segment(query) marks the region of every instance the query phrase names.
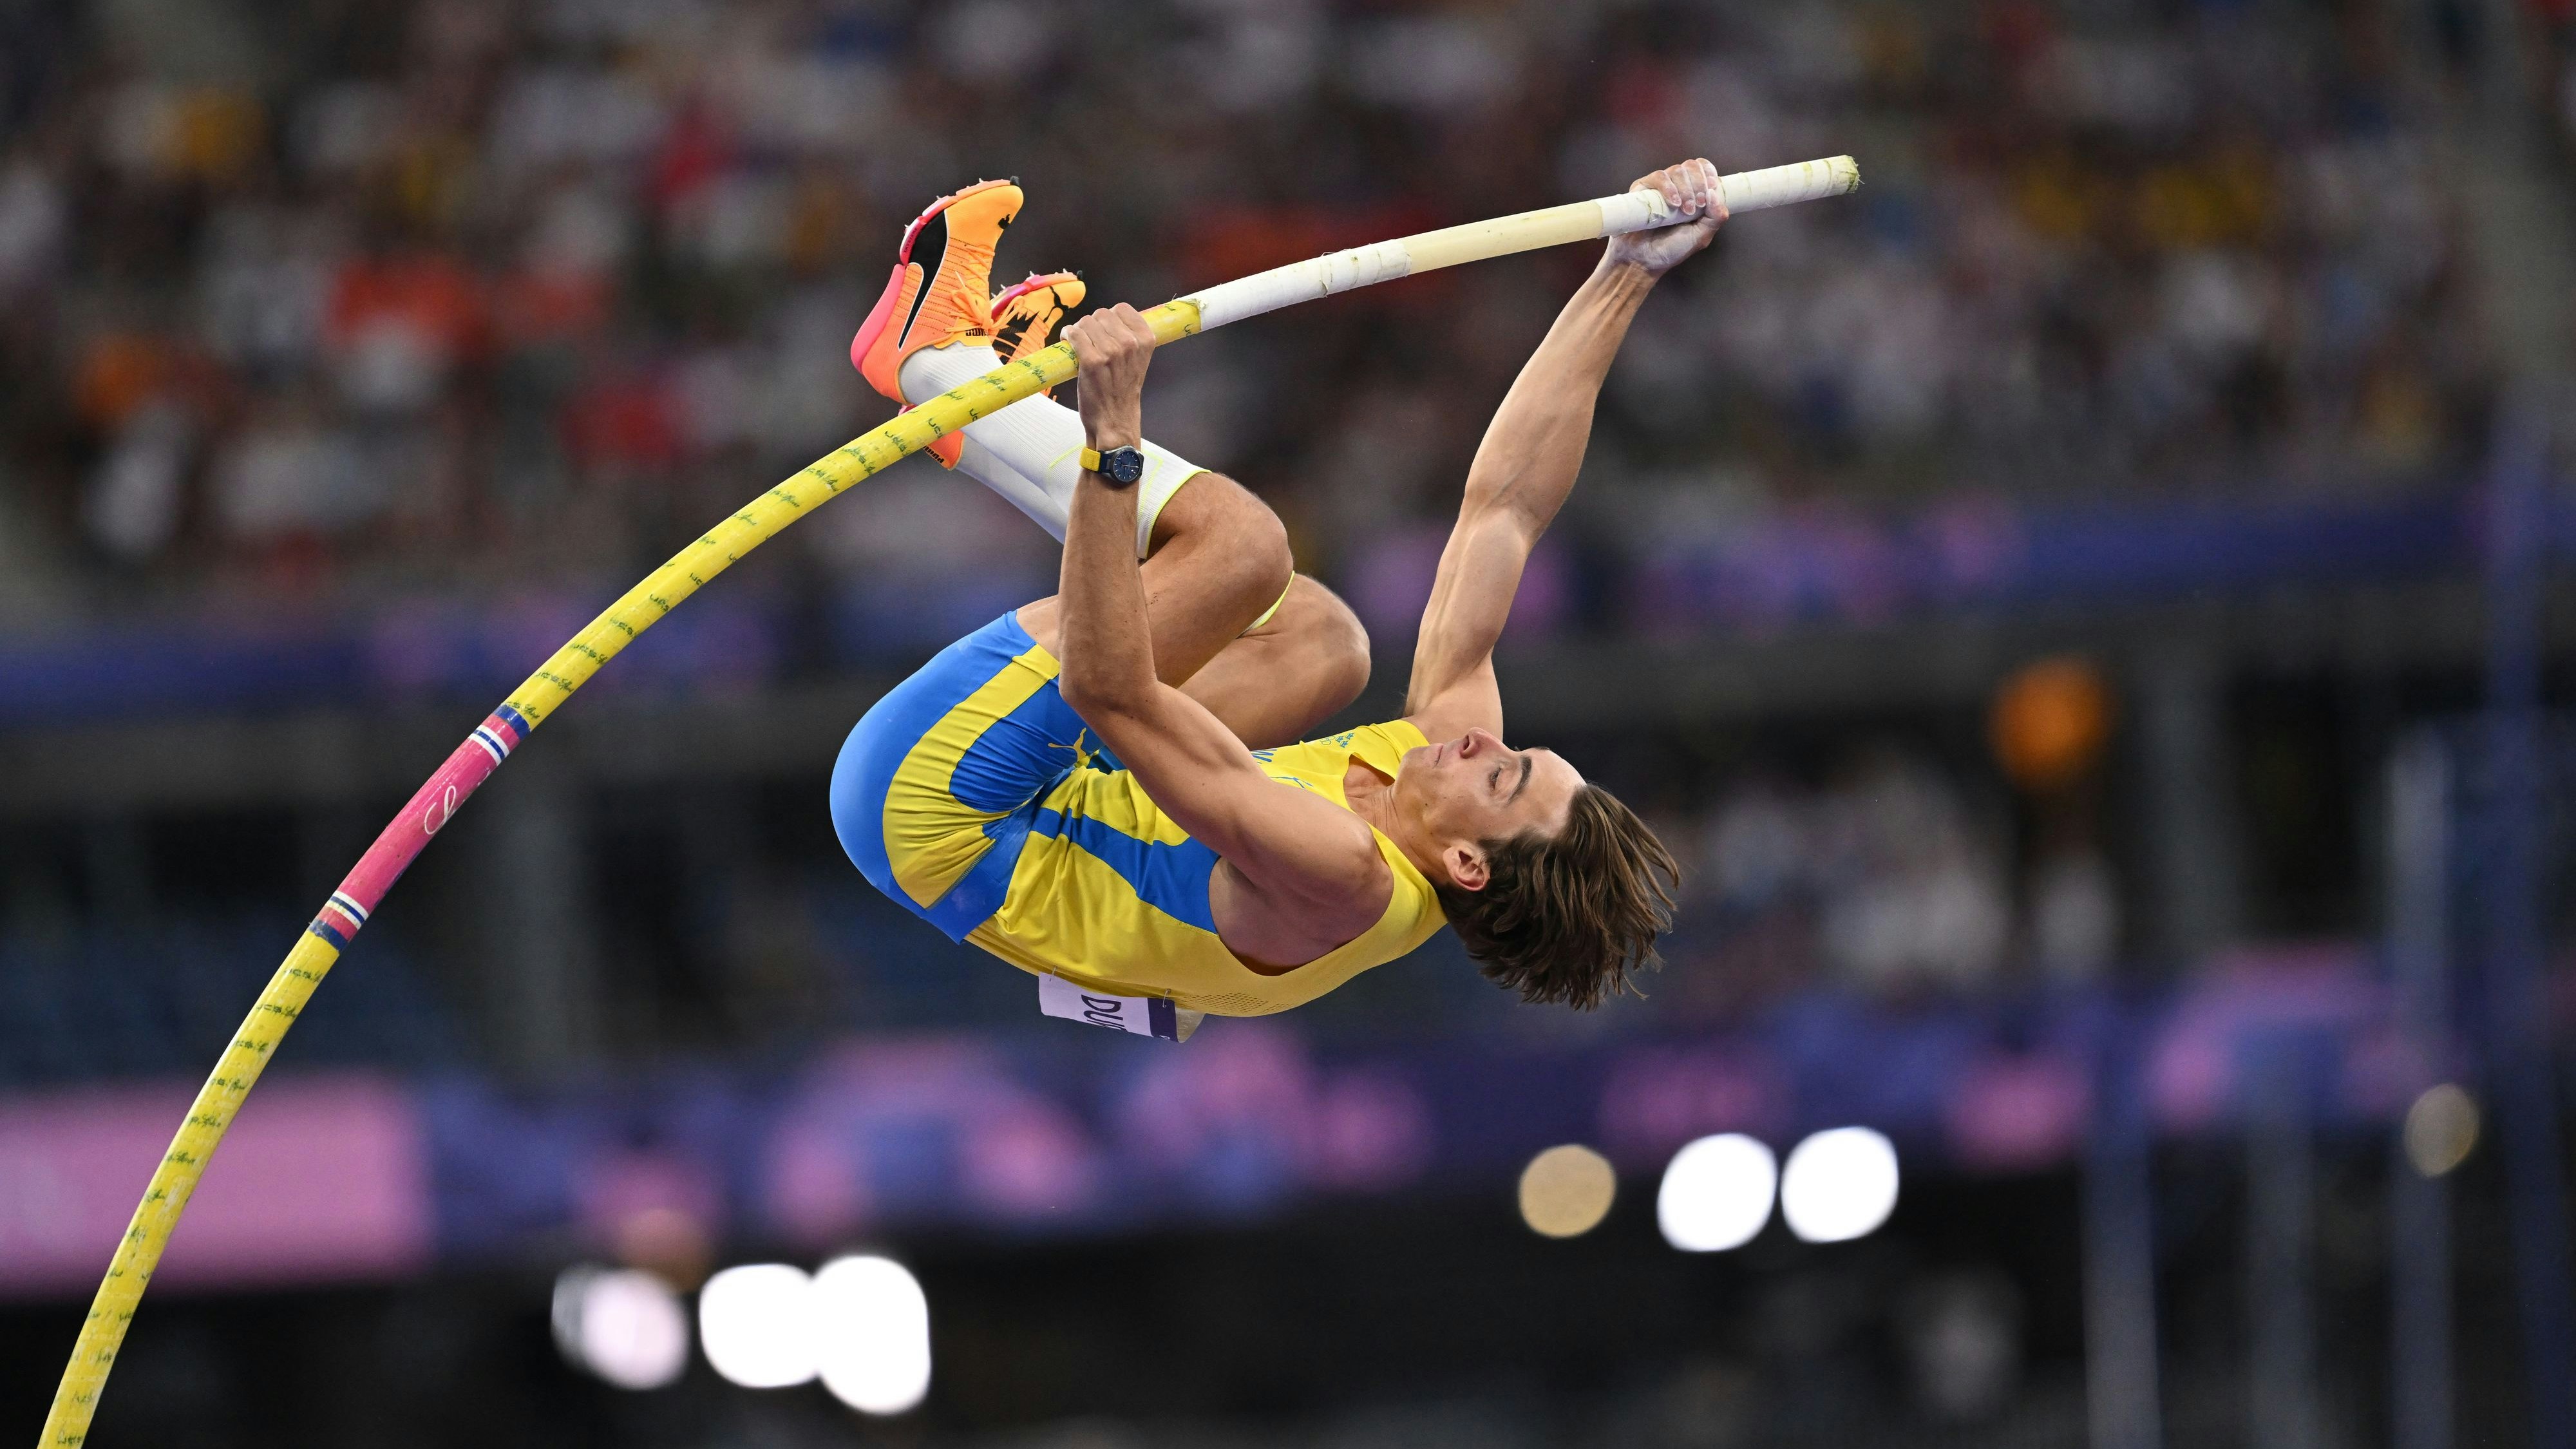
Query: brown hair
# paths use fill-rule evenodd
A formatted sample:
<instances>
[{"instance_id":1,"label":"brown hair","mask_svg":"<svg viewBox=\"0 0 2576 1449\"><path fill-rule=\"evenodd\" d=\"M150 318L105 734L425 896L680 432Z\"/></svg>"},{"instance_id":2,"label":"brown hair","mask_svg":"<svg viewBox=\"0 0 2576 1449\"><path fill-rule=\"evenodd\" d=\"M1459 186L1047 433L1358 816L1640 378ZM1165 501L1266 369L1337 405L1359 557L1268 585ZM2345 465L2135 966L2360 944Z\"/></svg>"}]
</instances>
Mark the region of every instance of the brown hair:
<instances>
[{"instance_id":1,"label":"brown hair","mask_svg":"<svg viewBox=\"0 0 2576 1449\"><path fill-rule=\"evenodd\" d=\"M1484 843L1490 868L1486 888L1472 891L1443 880L1435 887L1446 915L1485 977L1535 1003L1561 1003L1586 1011L1631 988L1633 974L1660 964L1654 941L1670 924L1679 872L1672 856L1633 811L1603 788L1587 784L1573 797L1565 824L1551 836L1534 832Z\"/></svg>"}]
</instances>

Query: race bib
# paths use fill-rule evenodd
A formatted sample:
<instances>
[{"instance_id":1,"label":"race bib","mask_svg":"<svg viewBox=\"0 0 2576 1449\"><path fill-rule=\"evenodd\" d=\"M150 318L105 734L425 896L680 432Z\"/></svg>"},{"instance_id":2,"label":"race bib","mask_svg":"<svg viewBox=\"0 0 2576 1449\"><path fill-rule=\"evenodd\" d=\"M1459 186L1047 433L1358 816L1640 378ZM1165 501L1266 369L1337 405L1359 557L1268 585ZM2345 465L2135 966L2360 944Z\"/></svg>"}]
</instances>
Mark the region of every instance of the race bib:
<instances>
[{"instance_id":1,"label":"race bib","mask_svg":"<svg viewBox=\"0 0 2576 1449\"><path fill-rule=\"evenodd\" d=\"M1057 975L1039 975L1040 1005L1043 1014L1125 1032L1178 1042L1187 1040L1205 1013L1176 1007L1168 998L1113 995L1087 990Z\"/></svg>"}]
</instances>

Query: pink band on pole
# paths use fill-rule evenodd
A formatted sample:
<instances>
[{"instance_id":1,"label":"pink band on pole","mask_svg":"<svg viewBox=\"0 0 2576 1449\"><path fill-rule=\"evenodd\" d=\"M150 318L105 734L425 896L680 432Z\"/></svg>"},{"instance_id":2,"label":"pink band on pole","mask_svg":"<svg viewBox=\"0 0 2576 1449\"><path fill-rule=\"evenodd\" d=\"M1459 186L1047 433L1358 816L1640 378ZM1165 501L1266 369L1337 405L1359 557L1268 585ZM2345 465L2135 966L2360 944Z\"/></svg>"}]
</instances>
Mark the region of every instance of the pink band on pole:
<instances>
[{"instance_id":1,"label":"pink band on pole","mask_svg":"<svg viewBox=\"0 0 2576 1449\"><path fill-rule=\"evenodd\" d=\"M362 925L408 866L461 807L525 738L532 728L516 710L504 704L465 739L392 820L344 880L316 924L331 924L342 945Z\"/></svg>"}]
</instances>

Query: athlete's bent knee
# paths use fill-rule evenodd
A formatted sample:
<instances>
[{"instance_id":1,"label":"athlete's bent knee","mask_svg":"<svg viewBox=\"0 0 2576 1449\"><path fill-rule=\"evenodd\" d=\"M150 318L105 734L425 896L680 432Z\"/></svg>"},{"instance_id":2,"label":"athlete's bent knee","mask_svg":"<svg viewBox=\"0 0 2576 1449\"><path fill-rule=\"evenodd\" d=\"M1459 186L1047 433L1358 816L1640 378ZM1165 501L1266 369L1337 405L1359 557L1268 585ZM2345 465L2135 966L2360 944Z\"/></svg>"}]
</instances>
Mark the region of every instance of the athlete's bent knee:
<instances>
[{"instance_id":1,"label":"athlete's bent knee","mask_svg":"<svg viewBox=\"0 0 2576 1449\"><path fill-rule=\"evenodd\" d=\"M1256 510L1245 518L1238 543L1243 568L1256 593L1264 594L1263 609L1278 601L1293 582L1295 575L1293 554L1284 524L1268 505L1247 492L1243 495Z\"/></svg>"},{"instance_id":2,"label":"athlete's bent knee","mask_svg":"<svg viewBox=\"0 0 2576 1449\"><path fill-rule=\"evenodd\" d=\"M1223 570L1231 590L1240 589L1257 610L1279 601L1293 574L1293 559L1284 525L1268 504L1228 476L1209 472L1194 477L1158 519L1154 539L1156 550L1175 546L1203 552Z\"/></svg>"}]
</instances>

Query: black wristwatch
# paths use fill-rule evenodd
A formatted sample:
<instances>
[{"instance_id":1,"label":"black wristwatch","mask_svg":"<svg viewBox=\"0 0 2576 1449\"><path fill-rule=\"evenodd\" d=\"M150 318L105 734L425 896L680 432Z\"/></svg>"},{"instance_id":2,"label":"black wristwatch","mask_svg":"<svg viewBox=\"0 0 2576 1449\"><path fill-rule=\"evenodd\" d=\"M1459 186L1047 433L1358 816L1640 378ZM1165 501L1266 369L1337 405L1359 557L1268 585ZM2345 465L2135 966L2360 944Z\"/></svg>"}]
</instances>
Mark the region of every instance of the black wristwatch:
<instances>
[{"instance_id":1,"label":"black wristwatch","mask_svg":"<svg viewBox=\"0 0 2576 1449\"><path fill-rule=\"evenodd\" d=\"M1135 446L1122 446L1103 452L1085 447L1079 456L1083 470L1099 475L1105 483L1115 488L1126 488L1140 481L1145 472L1146 462L1144 454Z\"/></svg>"}]
</instances>

